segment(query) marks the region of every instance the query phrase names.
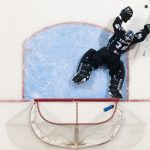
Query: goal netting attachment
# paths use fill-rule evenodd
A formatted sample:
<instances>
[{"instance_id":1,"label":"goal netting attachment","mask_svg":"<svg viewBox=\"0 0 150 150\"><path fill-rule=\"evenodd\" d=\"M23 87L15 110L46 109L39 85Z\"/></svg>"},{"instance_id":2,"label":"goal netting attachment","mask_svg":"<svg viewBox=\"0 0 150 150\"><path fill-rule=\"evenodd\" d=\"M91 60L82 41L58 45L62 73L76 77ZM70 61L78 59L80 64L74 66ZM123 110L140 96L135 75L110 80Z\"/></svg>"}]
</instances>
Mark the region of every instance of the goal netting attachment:
<instances>
[{"instance_id":1,"label":"goal netting attachment","mask_svg":"<svg viewBox=\"0 0 150 150\"><path fill-rule=\"evenodd\" d=\"M61 147L72 148L80 148L99 145L105 143L109 141L116 135L120 128L122 121L122 113L118 107L118 99L35 99L31 110L30 119L32 128L35 133L43 142L53 145Z\"/></svg>"}]
</instances>

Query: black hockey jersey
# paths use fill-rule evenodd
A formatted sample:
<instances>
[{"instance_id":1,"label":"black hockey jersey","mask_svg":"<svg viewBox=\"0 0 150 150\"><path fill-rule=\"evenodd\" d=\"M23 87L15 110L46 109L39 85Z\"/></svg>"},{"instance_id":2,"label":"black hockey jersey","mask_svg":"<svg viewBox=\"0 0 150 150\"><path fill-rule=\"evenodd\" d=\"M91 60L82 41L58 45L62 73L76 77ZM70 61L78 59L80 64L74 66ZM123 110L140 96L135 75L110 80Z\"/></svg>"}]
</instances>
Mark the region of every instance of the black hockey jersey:
<instances>
[{"instance_id":1,"label":"black hockey jersey","mask_svg":"<svg viewBox=\"0 0 150 150\"><path fill-rule=\"evenodd\" d=\"M125 36L124 36L126 32L122 26L122 22L123 22L120 16L118 18L117 16L113 24L114 32L113 36L110 39L107 46L107 50L112 53L118 56L122 55L121 54L126 52L130 47L130 46L140 42L144 41L144 40L146 37L148 33L147 32L145 29L143 29L136 33L134 35L133 41L127 41L125 40Z\"/></svg>"}]
</instances>

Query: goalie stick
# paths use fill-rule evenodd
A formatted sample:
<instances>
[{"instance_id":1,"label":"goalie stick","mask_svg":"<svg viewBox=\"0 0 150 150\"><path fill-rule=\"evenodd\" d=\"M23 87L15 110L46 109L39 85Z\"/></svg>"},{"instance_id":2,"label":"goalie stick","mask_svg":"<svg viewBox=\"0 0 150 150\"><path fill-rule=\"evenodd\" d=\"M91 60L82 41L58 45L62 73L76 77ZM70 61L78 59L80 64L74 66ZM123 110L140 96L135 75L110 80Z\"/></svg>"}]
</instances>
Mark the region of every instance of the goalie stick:
<instances>
[{"instance_id":1,"label":"goalie stick","mask_svg":"<svg viewBox=\"0 0 150 150\"><path fill-rule=\"evenodd\" d=\"M148 35L144 42L138 44L138 45L135 52L134 57L135 58L140 57L138 56L142 57L140 56L146 56L146 55L148 51L147 48L148 50L148 46L150 46L149 43L150 45L149 40L150 42L150 35ZM150 15L149 15L146 22L145 23L145 24L149 24L150 22ZM134 45L133 48L135 48Z\"/></svg>"},{"instance_id":2,"label":"goalie stick","mask_svg":"<svg viewBox=\"0 0 150 150\"><path fill-rule=\"evenodd\" d=\"M145 45L144 49L143 56L146 56L146 54L148 51L147 52L148 48L150 39L150 36L149 33L145 41ZM147 20L146 23L147 24L148 23L149 25L150 21L150 15L149 15Z\"/></svg>"},{"instance_id":3,"label":"goalie stick","mask_svg":"<svg viewBox=\"0 0 150 150\"><path fill-rule=\"evenodd\" d=\"M146 56L146 53L148 48L148 44L150 44L148 41L150 41L150 35L148 35L146 39L145 48L144 53L143 51L143 56ZM150 23L150 15L149 15L147 20L146 23ZM148 8L148 4L147 7L144 8ZM150 3L150 0L149 1ZM146 6L146 5L145 4L145 6Z\"/></svg>"},{"instance_id":4,"label":"goalie stick","mask_svg":"<svg viewBox=\"0 0 150 150\"><path fill-rule=\"evenodd\" d=\"M146 56L146 54L148 47L148 41L150 40L150 36L148 34L145 45L145 49L143 53L143 56Z\"/></svg>"},{"instance_id":5,"label":"goalie stick","mask_svg":"<svg viewBox=\"0 0 150 150\"><path fill-rule=\"evenodd\" d=\"M145 42L145 48L143 54L143 56L146 56L147 51L149 46L150 46L150 35L148 35ZM150 17L149 15L147 23L149 21L150 24Z\"/></svg>"}]
</instances>

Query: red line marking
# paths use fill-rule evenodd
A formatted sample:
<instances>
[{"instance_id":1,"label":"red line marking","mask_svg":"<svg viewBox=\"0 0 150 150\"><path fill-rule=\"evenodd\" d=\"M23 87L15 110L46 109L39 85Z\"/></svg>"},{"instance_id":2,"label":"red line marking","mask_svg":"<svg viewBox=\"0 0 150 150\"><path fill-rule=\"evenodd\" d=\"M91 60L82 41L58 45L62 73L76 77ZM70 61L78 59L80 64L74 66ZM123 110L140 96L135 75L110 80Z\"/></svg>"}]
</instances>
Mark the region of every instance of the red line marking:
<instances>
[{"instance_id":1,"label":"red line marking","mask_svg":"<svg viewBox=\"0 0 150 150\"><path fill-rule=\"evenodd\" d=\"M118 101L120 103L127 103L132 102L130 103L135 102L133 103L138 102L136 103L141 102L150 102L150 99L135 99L127 100L123 100L108 98L104 99L106 98L83 98L79 99L75 98L76 99L72 98L48 98L50 99L46 98L44 99L35 99L35 101L42 102L114 102ZM20 100L22 99L16 100L11 99L9 100L0 100L0 103L21 103L28 102L32 102L32 100L22 100L24 99Z\"/></svg>"},{"instance_id":2,"label":"red line marking","mask_svg":"<svg viewBox=\"0 0 150 150\"><path fill-rule=\"evenodd\" d=\"M112 101L110 102L115 101L119 101L119 99L111 98L49 98L51 99L45 98L46 99L39 98L41 99L35 99L35 101L42 102L108 102Z\"/></svg>"}]
</instances>

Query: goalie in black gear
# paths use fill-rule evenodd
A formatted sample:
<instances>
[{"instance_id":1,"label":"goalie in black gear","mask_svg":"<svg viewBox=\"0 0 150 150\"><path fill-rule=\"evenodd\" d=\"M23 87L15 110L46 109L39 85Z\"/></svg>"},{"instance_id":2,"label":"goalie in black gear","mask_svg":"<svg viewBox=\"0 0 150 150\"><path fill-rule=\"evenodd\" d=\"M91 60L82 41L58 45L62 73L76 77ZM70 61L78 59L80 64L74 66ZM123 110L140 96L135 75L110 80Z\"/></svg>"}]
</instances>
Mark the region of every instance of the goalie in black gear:
<instances>
[{"instance_id":1,"label":"goalie in black gear","mask_svg":"<svg viewBox=\"0 0 150 150\"><path fill-rule=\"evenodd\" d=\"M144 41L147 36L150 32L150 24L146 24L143 29L142 29L138 32L134 34L133 31L125 31L125 30L122 26L122 22L126 22L132 17L133 13L133 10L129 7L125 7L121 12L119 16L117 16L113 24L114 33L113 35L106 46L102 48L97 51L93 49L88 50L83 56L80 61L79 66L77 70L77 74L74 76L73 80L76 84L80 84L88 80L93 69L97 69L98 67L103 65L107 65L111 79L110 78L109 95L112 97L118 98L122 98L123 97L121 93L121 91L125 76L125 72L124 65L120 58L121 55L129 50L131 46L137 43Z\"/></svg>"}]
</instances>

